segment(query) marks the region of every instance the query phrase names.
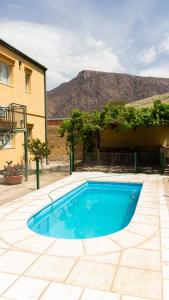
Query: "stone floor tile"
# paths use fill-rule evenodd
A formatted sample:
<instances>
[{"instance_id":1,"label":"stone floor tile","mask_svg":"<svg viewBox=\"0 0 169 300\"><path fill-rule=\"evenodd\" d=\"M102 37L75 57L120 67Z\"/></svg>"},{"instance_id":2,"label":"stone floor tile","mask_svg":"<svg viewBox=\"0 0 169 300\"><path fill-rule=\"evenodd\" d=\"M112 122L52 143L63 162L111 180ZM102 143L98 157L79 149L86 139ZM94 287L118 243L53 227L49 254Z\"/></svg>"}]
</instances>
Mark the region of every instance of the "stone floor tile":
<instances>
[{"instance_id":1,"label":"stone floor tile","mask_svg":"<svg viewBox=\"0 0 169 300\"><path fill-rule=\"evenodd\" d=\"M12 299L23 300L27 300L34 299L34 300L38 299L41 294L45 289L49 283L49 282L44 280L34 279L26 277L22 276L24 277L19 278L4 294L4 297L8 297Z\"/></svg>"},{"instance_id":2,"label":"stone floor tile","mask_svg":"<svg viewBox=\"0 0 169 300\"><path fill-rule=\"evenodd\" d=\"M30 214L35 212L40 209L38 208L41 206L37 205L25 205L17 209L17 213L29 213Z\"/></svg>"},{"instance_id":3,"label":"stone floor tile","mask_svg":"<svg viewBox=\"0 0 169 300\"><path fill-rule=\"evenodd\" d=\"M149 300L149 298L142 298L138 297L126 296L122 296L122 299L120 300Z\"/></svg>"},{"instance_id":4,"label":"stone floor tile","mask_svg":"<svg viewBox=\"0 0 169 300\"><path fill-rule=\"evenodd\" d=\"M169 280L164 280L163 283L163 300L168 300L169 298Z\"/></svg>"},{"instance_id":5,"label":"stone floor tile","mask_svg":"<svg viewBox=\"0 0 169 300\"><path fill-rule=\"evenodd\" d=\"M9 214L10 212L14 211L15 208L10 205L8 206L4 207L6 206L1 206L1 213L5 215Z\"/></svg>"},{"instance_id":6,"label":"stone floor tile","mask_svg":"<svg viewBox=\"0 0 169 300\"><path fill-rule=\"evenodd\" d=\"M158 208L159 210L159 205L160 207L159 202L155 203L157 202L153 202L149 200L150 201L144 201L144 199L140 202L138 202L137 207L153 208Z\"/></svg>"},{"instance_id":7,"label":"stone floor tile","mask_svg":"<svg viewBox=\"0 0 169 300\"><path fill-rule=\"evenodd\" d=\"M160 215L169 215L169 213L168 208L163 209L165 208L160 208Z\"/></svg>"},{"instance_id":8,"label":"stone floor tile","mask_svg":"<svg viewBox=\"0 0 169 300\"><path fill-rule=\"evenodd\" d=\"M27 204L28 202L29 204L29 200L25 199L23 198L25 197L21 197L11 202L8 202L7 205L11 206L9 207L19 208ZM28 193L27 195L29 195Z\"/></svg>"},{"instance_id":9,"label":"stone floor tile","mask_svg":"<svg viewBox=\"0 0 169 300\"><path fill-rule=\"evenodd\" d=\"M160 201L158 201L159 199L157 195L157 192L154 192L154 193L146 191L147 192L143 191L139 199L139 201L142 201L142 199L145 203L147 200L147 202L151 201L152 202L157 203Z\"/></svg>"},{"instance_id":10,"label":"stone floor tile","mask_svg":"<svg viewBox=\"0 0 169 300\"><path fill-rule=\"evenodd\" d=\"M9 247L9 245L2 240L0 238L0 248L4 249L8 249Z\"/></svg>"},{"instance_id":11,"label":"stone floor tile","mask_svg":"<svg viewBox=\"0 0 169 300\"><path fill-rule=\"evenodd\" d=\"M169 231L169 221L164 221L162 222L161 223L161 228L164 229L168 229Z\"/></svg>"},{"instance_id":12,"label":"stone floor tile","mask_svg":"<svg viewBox=\"0 0 169 300\"><path fill-rule=\"evenodd\" d=\"M168 222L169 218L169 216L167 215L161 215L160 218L161 219L161 223L166 222Z\"/></svg>"},{"instance_id":13,"label":"stone floor tile","mask_svg":"<svg viewBox=\"0 0 169 300\"><path fill-rule=\"evenodd\" d=\"M160 252L158 251L147 250L141 249L134 248L130 249L124 250L120 261L120 265L146 269L157 271L160 271L161 269L161 259Z\"/></svg>"},{"instance_id":14,"label":"stone floor tile","mask_svg":"<svg viewBox=\"0 0 169 300\"><path fill-rule=\"evenodd\" d=\"M26 222L25 220L21 220L17 221L18 220L12 220L14 221L8 220L10 221L2 221L4 222L0 224L0 232L11 230L18 229L23 229L21 228L25 227Z\"/></svg>"},{"instance_id":15,"label":"stone floor tile","mask_svg":"<svg viewBox=\"0 0 169 300\"><path fill-rule=\"evenodd\" d=\"M126 230L130 231L134 233L137 233L141 235L148 236L155 234L155 231L156 233L158 227L155 225L146 224L142 223L144 224L133 222L131 222L126 228Z\"/></svg>"},{"instance_id":16,"label":"stone floor tile","mask_svg":"<svg viewBox=\"0 0 169 300\"><path fill-rule=\"evenodd\" d=\"M67 280L68 283L75 284L88 287L95 288L103 290L107 290L110 289L115 272L115 266L106 264L89 262L83 261L79 261L74 268Z\"/></svg>"},{"instance_id":17,"label":"stone floor tile","mask_svg":"<svg viewBox=\"0 0 169 300\"><path fill-rule=\"evenodd\" d=\"M113 293L108 292L100 291L93 289L85 289L85 291L82 296L81 300L120 300L120 295Z\"/></svg>"},{"instance_id":18,"label":"stone floor tile","mask_svg":"<svg viewBox=\"0 0 169 300\"><path fill-rule=\"evenodd\" d=\"M37 253L42 253L56 240L54 239L42 236L40 236L36 234L32 235L34 236L29 237L22 241L19 242L14 246L20 249Z\"/></svg>"},{"instance_id":19,"label":"stone floor tile","mask_svg":"<svg viewBox=\"0 0 169 300\"><path fill-rule=\"evenodd\" d=\"M47 250L45 254L60 256L81 256L85 254L84 251L84 249L82 241L78 240L71 240L57 239L53 245Z\"/></svg>"},{"instance_id":20,"label":"stone floor tile","mask_svg":"<svg viewBox=\"0 0 169 300\"><path fill-rule=\"evenodd\" d=\"M8 272L11 273L20 274L24 272L33 262L37 259L38 255L30 253L20 251L8 250L7 252L3 254L0 258L0 271Z\"/></svg>"},{"instance_id":21,"label":"stone floor tile","mask_svg":"<svg viewBox=\"0 0 169 300\"><path fill-rule=\"evenodd\" d=\"M168 237L169 239L169 230L167 229L161 229L161 236L165 238L167 238Z\"/></svg>"},{"instance_id":22,"label":"stone floor tile","mask_svg":"<svg viewBox=\"0 0 169 300\"><path fill-rule=\"evenodd\" d=\"M21 213L17 213L16 211L10 214L4 218L4 222L7 221L12 221L25 220L29 218L30 214L31 213L24 213L26 212Z\"/></svg>"},{"instance_id":23,"label":"stone floor tile","mask_svg":"<svg viewBox=\"0 0 169 300\"><path fill-rule=\"evenodd\" d=\"M121 250L121 247L115 242L111 239L113 236L114 235L109 235L110 238L100 237L102 238L96 238L88 239L84 240L84 243L86 255L92 255L103 254L109 252L113 252Z\"/></svg>"},{"instance_id":24,"label":"stone floor tile","mask_svg":"<svg viewBox=\"0 0 169 300\"><path fill-rule=\"evenodd\" d=\"M168 208L167 204L161 204L161 200L160 203L160 211L161 213L164 209L166 211L167 210L168 212Z\"/></svg>"},{"instance_id":25,"label":"stone floor tile","mask_svg":"<svg viewBox=\"0 0 169 300\"><path fill-rule=\"evenodd\" d=\"M130 268L124 267L119 267L114 282L112 291L118 293L125 294L129 294L127 295L138 297L138 295L143 298L157 299L161 299L161 276L160 272L156 272L147 270Z\"/></svg>"},{"instance_id":26,"label":"stone floor tile","mask_svg":"<svg viewBox=\"0 0 169 300\"><path fill-rule=\"evenodd\" d=\"M162 261L168 261L169 263L169 249L167 248L162 248Z\"/></svg>"},{"instance_id":27,"label":"stone floor tile","mask_svg":"<svg viewBox=\"0 0 169 300\"><path fill-rule=\"evenodd\" d=\"M55 299L62 300L79 300L81 295L83 291L83 288L75 286L58 283L51 283L40 299L41 300L57 300Z\"/></svg>"},{"instance_id":28,"label":"stone floor tile","mask_svg":"<svg viewBox=\"0 0 169 300\"><path fill-rule=\"evenodd\" d=\"M112 240L116 242L123 247L126 248L135 246L139 243L143 242L145 238L144 236L138 235L138 234L127 231L121 230L121 231L112 235Z\"/></svg>"},{"instance_id":29,"label":"stone floor tile","mask_svg":"<svg viewBox=\"0 0 169 300\"><path fill-rule=\"evenodd\" d=\"M21 229L13 230L2 232L1 231L0 235L3 239L5 241L10 244L13 244L23 240L33 235L34 234L30 231L25 227L26 228Z\"/></svg>"},{"instance_id":30,"label":"stone floor tile","mask_svg":"<svg viewBox=\"0 0 169 300\"><path fill-rule=\"evenodd\" d=\"M161 237L161 241L162 247L167 248L169 249L169 235L166 237L161 236L163 237Z\"/></svg>"},{"instance_id":31,"label":"stone floor tile","mask_svg":"<svg viewBox=\"0 0 169 300\"><path fill-rule=\"evenodd\" d=\"M18 277L18 276L13 274L5 273L0 272L0 296L10 285L11 287L11 285Z\"/></svg>"},{"instance_id":32,"label":"stone floor tile","mask_svg":"<svg viewBox=\"0 0 169 300\"><path fill-rule=\"evenodd\" d=\"M43 255L27 270L26 275L33 277L50 280L57 281L61 281L65 280L65 279L69 273L76 261L76 259L63 257L57 257L45 255Z\"/></svg>"},{"instance_id":33,"label":"stone floor tile","mask_svg":"<svg viewBox=\"0 0 169 300\"><path fill-rule=\"evenodd\" d=\"M159 233L157 234L153 237L149 239L144 243L143 243L137 247L139 248L150 249L160 251L160 242Z\"/></svg>"},{"instance_id":34,"label":"stone floor tile","mask_svg":"<svg viewBox=\"0 0 169 300\"><path fill-rule=\"evenodd\" d=\"M145 215L155 216L159 216L159 209L157 208L153 208L141 207L137 207L137 213Z\"/></svg>"},{"instance_id":35,"label":"stone floor tile","mask_svg":"<svg viewBox=\"0 0 169 300\"><path fill-rule=\"evenodd\" d=\"M120 252L115 252L113 253L104 255L100 255L86 256L81 257L81 260L83 260L97 262L107 263L116 265L118 263L120 255Z\"/></svg>"},{"instance_id":36,"label":"stone floor tile","mask_svg":"<svg viewBox=\"0 0 169 300\"><path fill-rule=\"evenodd\" d=\"M133 222L144 223L144 224L157 225L159 224L159 217L155 216L154 216L139 214L136 212L132 220Z\"/></svg>"},{"instance_id":37,"label":"stone floor tile","mask_svg":"<svg viewBox=\"0 0 169 300\"><path fill-rule=\"evenodd\" d=\"M169 262L165 261L163 261L163 275L164 279L165 279L169 280Z\"/></svg>"},{"instance_id":38,"label":"stone floor tile","mask_svg":"<svg viewBox=\"0 0 169 300\"><path fill-rule=\"evenodd\" d=\"M7 250L3 248L2 248L0 248L0 256Z\"/></svg>"}]
</instances>

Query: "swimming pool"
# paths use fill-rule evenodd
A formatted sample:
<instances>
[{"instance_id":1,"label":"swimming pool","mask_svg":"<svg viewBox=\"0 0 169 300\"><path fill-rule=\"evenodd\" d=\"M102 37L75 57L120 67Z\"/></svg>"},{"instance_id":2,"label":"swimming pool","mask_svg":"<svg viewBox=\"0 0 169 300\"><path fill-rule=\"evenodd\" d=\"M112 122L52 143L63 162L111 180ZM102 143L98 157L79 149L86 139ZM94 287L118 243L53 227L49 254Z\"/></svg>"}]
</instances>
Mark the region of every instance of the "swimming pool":
<instances>
[{"instance_id":1,"label":"swimming pool","mask_svg":"<svg viewBox=\"0 0 169 300\"><path fill-rule=\"evenodd\" d=\"M50 204L37 213L28 220L28 227L37 233L47 236L66 239L83 239L104 236L119 231L128 225L131 220L134 213L141 190L143 184L127 183L99 182L86 182L60 198L56 201Z\"/></svg>"}]
</instances>

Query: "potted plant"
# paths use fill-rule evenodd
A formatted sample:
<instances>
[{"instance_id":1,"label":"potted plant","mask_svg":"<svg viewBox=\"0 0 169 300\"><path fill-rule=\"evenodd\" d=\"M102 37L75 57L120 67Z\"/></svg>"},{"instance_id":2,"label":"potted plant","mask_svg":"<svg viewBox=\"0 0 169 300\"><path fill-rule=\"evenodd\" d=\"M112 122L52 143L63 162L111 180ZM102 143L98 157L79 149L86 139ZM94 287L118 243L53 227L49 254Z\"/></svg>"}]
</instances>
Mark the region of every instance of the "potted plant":
<instances>
[{"instance_id":1,"label":"potted plant","mask_svg":"<svg viewBox=\"0 0 169 300\"><path fill-rule=\"evenodd\" d=\"M18 164L13 164L13 162L11 161L7 161L5 167L4 165L3 174L5 181L6 184L12 185L21 183L23 178L23 174L24 168L22 164L16 163Z\"/></svg>"}]
</instances>

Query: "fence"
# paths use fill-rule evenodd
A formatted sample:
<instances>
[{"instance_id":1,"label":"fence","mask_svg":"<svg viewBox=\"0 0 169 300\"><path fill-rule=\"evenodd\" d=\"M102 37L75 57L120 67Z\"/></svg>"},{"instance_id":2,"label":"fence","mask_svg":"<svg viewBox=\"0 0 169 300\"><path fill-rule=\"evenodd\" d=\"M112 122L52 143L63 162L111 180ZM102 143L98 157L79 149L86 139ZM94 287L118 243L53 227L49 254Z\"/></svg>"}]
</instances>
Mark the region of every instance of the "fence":
<instances>
[{"instance_id":1,"label":"fence","mask_svg":"<svg viewBox=\"0 0 169 300\"><path fill-rule=\"evenodd\" d=\"M158 151L143 151L141 152L102 152L98 153L94 152L86 152L85 158L83 162L78 163L75 161L76 170L88 170L90 171L95 170L117 172L133 172L138 173L136 172L153 173L162 173L162 174L166 171L168 171L169 165L168 159L164 157L164 154Z\"/></svg>"}]
</instances>

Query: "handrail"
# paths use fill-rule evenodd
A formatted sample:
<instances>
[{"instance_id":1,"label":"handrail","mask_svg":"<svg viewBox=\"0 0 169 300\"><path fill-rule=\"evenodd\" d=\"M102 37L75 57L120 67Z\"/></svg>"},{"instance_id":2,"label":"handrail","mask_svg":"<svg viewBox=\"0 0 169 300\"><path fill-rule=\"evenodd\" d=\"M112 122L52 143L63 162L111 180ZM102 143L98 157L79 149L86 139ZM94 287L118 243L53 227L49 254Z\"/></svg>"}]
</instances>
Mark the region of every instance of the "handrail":
<instances>
[{"instance_id":1,"label":"handrail","mask_svg":"<svg viewBox=\"0 0 169 300\"><path fill-rule=\"evenodd\" d=\"M0 149L2 149L9 141L16 132L20 130L25 131L26 131L26 108L28 108L24 105L15 103L11 103L6 106L4 105L0 105L1 114L0 119L2 120L1 125L2 130L1 131L1 137L0 141L1 141ZM18 118L18 114L17 116L18 111L21 115L22 116Z\"/></svg>"},{"instance_id":2,"label":"handrail","mask_svg":"<svg viewBox=\"0 0 169 300\"><path fill-rule=\"evenodd\" d=\"M24 105L15 103L11 103L6 106L2 105L0 105L0 108L4 111L4 115L1 117L4 121L5 128L9 129L10 132L10 130L21 129L26 129L26 108L28 108ZM23 120L20 120L20 126L16 126L18 125L18 119L16 118L16 114L19 113L23 116ZM23 110L19 112L18 110Z\"/></svg>"},{"instance_id":3,"label":"handrail","mask_svg":"<svg viewBox=\"0 0 169 300\"><path fill-rule=\"evenodd\" d=\"M89 177L78 180L77 178L75 181L72 181L68 183L58 187L52 190L48 193L48 196L52 202L52 203L56 200L52 198L51 193L52 193L57 190L61 188L65 187L78 182L80 183L81 182L87 181L91 179L106 178L114 176L126 176L126 174L108 174L110 175L106 175L100 176L101 175L94 177Z\"/></svg>"}]
</instances>

